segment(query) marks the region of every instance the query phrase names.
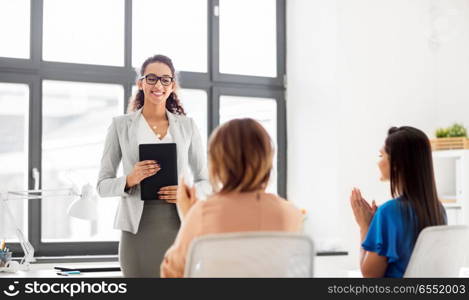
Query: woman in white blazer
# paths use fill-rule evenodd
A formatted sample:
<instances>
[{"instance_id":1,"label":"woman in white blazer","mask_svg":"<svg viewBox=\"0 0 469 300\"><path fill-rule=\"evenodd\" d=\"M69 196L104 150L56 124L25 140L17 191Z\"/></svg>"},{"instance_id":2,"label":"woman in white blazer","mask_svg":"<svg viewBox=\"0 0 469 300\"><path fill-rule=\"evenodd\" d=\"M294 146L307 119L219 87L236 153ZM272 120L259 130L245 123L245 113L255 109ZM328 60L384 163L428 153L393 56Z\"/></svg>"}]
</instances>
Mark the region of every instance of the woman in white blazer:
<instances>
[{"instance_id":1,"label":"woman in white blazer","mask_svg":"<svg viewBox=\"0 0 469 300\"><path fill-rule=\"evenodd\" d=\"M180 226L180 222L175 204L177 186L168 186L161 189L158 193L160 200L145 201L141 200L139 183L144 179L157 173L161 169L156 161L139 161L137 145L145 143L177 143L177 156L178 174L186 173L190 166L194 179L195 186L200 194L208 193L210 189L207 172L205 152L199 132L192 118L187 118L176 93L175 70L171 60L164 55L156 55L149 58L143 63L137 83L139 91L129 105L129 114L113 118L106 137L97 186L98 193L102 197L121 196L113 227L122 231L119 247L119 259L124 277L159 277L159 268L165 252L173 242ZM124 176L117 177L117 169L122 160Z\"/></svg>"}]
</instances>

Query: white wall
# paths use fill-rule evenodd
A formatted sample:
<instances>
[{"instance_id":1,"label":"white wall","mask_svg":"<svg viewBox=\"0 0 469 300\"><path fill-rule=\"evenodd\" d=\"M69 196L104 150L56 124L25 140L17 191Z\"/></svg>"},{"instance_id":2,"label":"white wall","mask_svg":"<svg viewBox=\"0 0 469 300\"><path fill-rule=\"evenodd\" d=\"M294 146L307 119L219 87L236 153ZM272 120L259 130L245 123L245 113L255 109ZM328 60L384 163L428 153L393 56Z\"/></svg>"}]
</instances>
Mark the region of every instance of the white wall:
<instances>
[{"instance_id":1,"label":"white wall","mask_svg":"<svg viewBox=\"0 0 469 300\"><path fill-rule=\"evenodd\" d=\"M351 252L348 268L356 270L359 245L358 229L353 219L348 200L352 186L361 188L366 198L381 203L390 198L388 184L379 182L379 173L376 165L379 149L383 144L389 126L411 125L422 129L432 138L437 127L450 125L457 120L469 126L469 0L287 0L287 62L288 198L298 206L309 210L305 230L312 235L320 247L344 247Z\"/></svg>"}]
</instances>

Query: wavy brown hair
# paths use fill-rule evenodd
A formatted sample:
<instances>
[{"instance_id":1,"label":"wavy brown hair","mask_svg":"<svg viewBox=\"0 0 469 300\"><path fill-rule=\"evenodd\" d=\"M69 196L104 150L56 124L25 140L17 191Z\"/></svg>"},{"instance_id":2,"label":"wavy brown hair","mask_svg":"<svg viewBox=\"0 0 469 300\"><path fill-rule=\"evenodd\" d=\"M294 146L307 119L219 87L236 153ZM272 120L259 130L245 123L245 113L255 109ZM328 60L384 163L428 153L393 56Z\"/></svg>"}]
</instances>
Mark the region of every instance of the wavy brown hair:
<instances>
[{"instance_id":1,"label":"wavy brown hair","mask_svg":"<svg viewBox=\"0 0 469 300\"><path fill-rule=\"evenodd\" d=\"M211 136L208 149L210 181L214 190L220 193L239 192L250 192L265 189L268 183L270 176L274 151L271 140L267 132L259 122L249 118L243 119L234 119L220 126Z\"/></svg>"},{"instance_id":2,"label":"wavy brown hair","mask_svg":"<svg viewBox=\"0 0 469 300\"><path fill-rule=\"evenodd\" d=\"M400 196L402 201L399 201L407 221L408 222L413 219L407 214L411 206L416 216L414 224L410 224L414 229L414 238L416 239L419 233L426 227L446 224L446 216L444 208L438 198L434 175L431 146L428 137L421 130L408 126L390 128L385 143L385 152L389 155L390 173L390 181L391 193L393 197Z\"/></svg>"},{"instance_id":3,"label":"wavy brown hair","mask_svg":"<svg viewBox=\"0 0 469 300\"><path fill-rule=\"evenodd\" d=\"M140 75L139 77L145 74L145 70L148 65L152 63L162 63L166 65L171 69L172 77L176 80L176 74L174 66L171 59L167 56L158 54L148 58L144 61L140 69ZM186 114L179 99L179 97L176 91L178 86L176 81L176 87L174 91L170 95L166 101L166 109L172 113L180 115L184 115ZM143 90L139 90L133 98L129 103L128 108L128 112L132 112L137 110L144 106L144 94Z\"/></svg>"}]
</instances>

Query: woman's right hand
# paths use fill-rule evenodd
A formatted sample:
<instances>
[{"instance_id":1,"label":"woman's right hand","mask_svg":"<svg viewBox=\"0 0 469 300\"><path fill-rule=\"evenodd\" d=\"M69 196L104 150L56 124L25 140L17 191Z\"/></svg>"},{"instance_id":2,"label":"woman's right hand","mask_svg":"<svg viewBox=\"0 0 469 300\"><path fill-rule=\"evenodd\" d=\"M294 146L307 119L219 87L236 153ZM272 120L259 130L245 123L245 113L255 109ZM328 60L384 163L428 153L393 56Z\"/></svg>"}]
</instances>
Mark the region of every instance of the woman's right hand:
<instances>
[{"instance_id":1,"label":"woman's right hand","mask_svg":"<svg viewBox=\"0 0 469 300\"><path fill-rule=\"evenodd\" d=\"M183 220L187 213L190 209L198 200L196 194L196 192L195 187L189 187L185 182L183 177L181 177L178 185L176 199L177 197L176 204L177 208L181 221Z\"/></svg>"},{"instance_id":2,"label":"woman's right hand","mask_svg":"<svg viewBox=\"0 0 469 300\"><path fill-rule=\"evenodd\" d=\"M350 200L351 205L356 221L359 226L361 230L368 231L368 227L377 209L374 199L371 205L363 198L359 189L353 188L351 193Z\"/></svg>"},{"instance_id":3,"label":"woman's right hand","mask_svg":"<svg viewBox=\"0 0 469 300\"><path fill-rule=\"evenodd\" d=\"M146 178L154 175L161 169L159 165L156 161L152 160L144 160L146 161L141 161L136 163L132 171L128 176L127 174L126 183L126 188L130 188L138 184L144 179Z\"/></svg>"}]
</instances>

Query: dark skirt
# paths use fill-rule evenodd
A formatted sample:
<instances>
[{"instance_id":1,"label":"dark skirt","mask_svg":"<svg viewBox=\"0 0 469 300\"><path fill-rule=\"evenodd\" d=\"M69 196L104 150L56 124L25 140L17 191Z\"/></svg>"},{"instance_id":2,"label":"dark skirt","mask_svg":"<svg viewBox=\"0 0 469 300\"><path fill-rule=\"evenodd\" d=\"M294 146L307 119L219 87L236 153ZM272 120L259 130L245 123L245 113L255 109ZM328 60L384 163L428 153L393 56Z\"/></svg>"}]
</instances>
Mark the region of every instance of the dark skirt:
<instances>
[{"instance_id":1,"label":"dark skirt","mask_svg":"<svg viewBox=\"0 0 469 300\"><path fill-rule=\"evenodd\" d=\"M176 205L157 200L155 201L145 201L142 217L140 221L138 232L134 234L126 231L122 231L119 247L119 260L124 277L160 277L160 266L167 250L173 243L180 227L180 222L177 210Z\"/></svg>"}]
</instances>

